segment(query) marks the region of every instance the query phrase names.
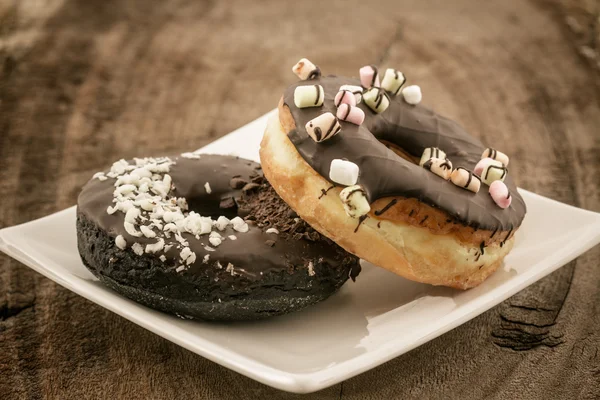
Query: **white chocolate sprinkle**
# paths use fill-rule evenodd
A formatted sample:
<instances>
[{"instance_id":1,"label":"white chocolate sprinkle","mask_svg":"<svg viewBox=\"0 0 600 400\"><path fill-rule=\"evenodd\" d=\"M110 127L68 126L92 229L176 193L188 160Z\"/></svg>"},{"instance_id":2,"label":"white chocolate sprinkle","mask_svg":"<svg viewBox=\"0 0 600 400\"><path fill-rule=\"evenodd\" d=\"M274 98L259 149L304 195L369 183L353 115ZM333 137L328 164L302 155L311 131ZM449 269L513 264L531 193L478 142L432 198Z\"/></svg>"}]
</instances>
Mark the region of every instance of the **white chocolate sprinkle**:
<instances>
[{"instance_id":1,"label":"white chocolate sprinkle","mask_svg":"<svg viewBox=\"0 0 600 400\"><path fill-rule=\"evenodd\" d=\"M156 253L164 249L164 243L165 245L164 239L160 238L156 243L152 244L147 244L145 248L145 252L148 253Z\"/></svg>"},{"instance_id":2,"label":"white chocolate sprinkle","mask_svg":"<svg viewBox=\"0 0 600 400\"><path fill-rule=\"evenodd\" d=\"M136 229L134 224L126 221L124 223L124 228L126 232L130 235L134 237L141 237L142 235L142 233Z\"/></svg>"},{"instance_id":3,"label":"white chocolate sprinkle","mask_svg":"<svg viewBox=\"0 0 600 400\"><path fill-rule=\"evenodd\" d=\"M186 260L186 265L190 265L195 262L196 258L196 255L193 251L188 258Z\"/></svg>"},{"instance_id":4,"label":"white chocolate sprinkle","mask_svg":"<svg viewBox=\"0 0 600 400\"><path fill-rule=\"evenodd\" d=\"M222 240L220 238L216 237L211 237L210 236L209 241L213 246L217 247L221 244Z\"/></svg>"},{"instance_id":5,"label":"white chocolate sprinkle","mask_svg":"<svg viewBox=\"0 0 600 400\"><path fill-rule=\"evenodd\" d=\"M118 235L115 239L115 243L118 248L122 250L124 250L127 246L127 245L126 241L122 235Z\"/></svg>"},{"instance_id":6,"label":"white chocolate sprinkle","mask_svg":"<svg viewBox=\"0 0 600 400\"><path fill-rule=\"evenodd\" d=\"M309 276L313 276L315 275L314 266L313 262L311 260L308 265L308 274Z\"/></svg>"},{"instance_id":7,"label":"white chocolate sprinkle","mask_svg":"<svg viewBox=\"0 0 600 400\"><path fill-rule=\"evenodd\" d=\"M233 218L230 222L232 225L234 230L244 233L248 231L249 229L248 225L247 224L243 219L238 216L238 217Z\"/></svg>"},{"instance_id":8,"label":"white chocolate sprinkle","mask_svg":"<svg viewBox=\"0 0 600 400\"><path fill-rule=\"evenodd\" d=\"M231 240L237 240L237 236L233 235L229 235L228 238Z\"/></svg>"},{"instance_id":9,"label":"white chocolate sprinkle","mask_svg":"<svg viewBox=\"0 0 600 400\"><path fill-rule=\"evenodd\" d=\"M228 263L227 267L226 268L226 272L228 272L233 276L235 275L234 266L232 263Z\"/></svg>"},{"instance_id":10,"label":"white chocolate sprinkle","mask_svg":"<svg viewBox=\"0 0 600 400\"><path fill-rule=\"evenodd\" d=\"M99 172L95 174L94 175L92 179L98 179L100 181L104 181L108 179L103 172Z\"/></svg>"},{"instance_id":11,"label":"white chocolate sprinkle","mask_svg":"<svg viewBox=\"0 0 600 400\"><path fill-rule=\"evenodd\" d=\"M144 247L139 243L134 243L132 246L132 251L133 249L134 253L140 256L144 254Z\"/></svg>"},{"instance_id":12,"label":"white chocolate sprinkle","mask_svg":"<svg viewBox=\"0 0 600 400\"><path fill-rule=\"evenodd\" d=\"M184 261L188 259L193 253L189 247L184 247L181 251L179 257Z\"/></svg>"},{"instance_id":13,"label":"white chocolate sprinkle","mask_svg":"<svg viewBox=\"0 0 600 400\"><path fill-rule=\"evenodd\" d=\"M270 228L266 230L266 233L275 234L279 234L279 231L275 228Z\"/></svg>"},{"instance_id":14,"label":"white chocolate sprinkle","mask_svg":"<svg viewBox=\"0 0 600 400\"><path fill-rule=\"evenodd\" d=\"M214 224L216 226L218 230L222 231L229 225L230 221L229 219L223 216L220 216Z\"/></svg>"},{"instance_id":15,"label":"white chocolate sprinkle","mask_svg":"<svg viewBox=\"0 0 600 400\"><path fill-rule=\"evenodd\" d=\"M152 238L156 237L156 233L148 226L144 225L140 225L140 229L143 235L148 238Z\"/></svg>"},{"instance_id":16,"label":"white chocolate sprinkle","mask_svg":"<svg viewBox=\"0 0 600 400\"><path fill-rule=\"evenodd\" d=\"M191 159L199 159L201 158L200 154L193 152L186 152L181 154L181 157Z\"/></svg>"},{"instance_id":17,"label":"white chocolate sprinkle","mask_svg":"<svg viewBox=\"0 0 600 400\"><path fill-rule=\"evenodd\" d=\"M205 189L208 194L211 194L212 192L212 190L210 186L209 182L206 182L204 186Z\"/></svg>"}]
</instances>

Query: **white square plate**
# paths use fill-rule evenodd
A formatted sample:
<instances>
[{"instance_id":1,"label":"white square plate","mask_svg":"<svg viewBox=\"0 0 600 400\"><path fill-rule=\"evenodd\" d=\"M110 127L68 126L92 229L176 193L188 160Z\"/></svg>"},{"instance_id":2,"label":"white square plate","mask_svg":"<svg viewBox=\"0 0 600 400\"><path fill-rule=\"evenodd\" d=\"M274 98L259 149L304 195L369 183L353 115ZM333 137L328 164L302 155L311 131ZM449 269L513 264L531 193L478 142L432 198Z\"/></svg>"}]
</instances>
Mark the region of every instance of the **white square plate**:
<instances>
[{"instance_id":1,"label":"white square plate","mask_svg":"<svg viewBox=\"0 0 600 400\"><path fill-rule=\"evenodd\" d=\"M424 343L475 317L563 265L600 242L600 214L579 209L521 190L528 207L528 213L517 235L515 245L502 268L480 286L466 292L430 286L409 281L366 263L356 283L348 282L338 293L322 303L297 313L254 323L220 324L181 320L145 307L118 295L98 282L81 263L76 247L75 206L41 219L0 231L0 249L9 255L63 286L153 332L200 355L265 384L287 391L305 393L320 390L375 367ZM202 152L233 154L258 161L258 146L270 113L203 148Z\"/></svg>"}]
</instances>

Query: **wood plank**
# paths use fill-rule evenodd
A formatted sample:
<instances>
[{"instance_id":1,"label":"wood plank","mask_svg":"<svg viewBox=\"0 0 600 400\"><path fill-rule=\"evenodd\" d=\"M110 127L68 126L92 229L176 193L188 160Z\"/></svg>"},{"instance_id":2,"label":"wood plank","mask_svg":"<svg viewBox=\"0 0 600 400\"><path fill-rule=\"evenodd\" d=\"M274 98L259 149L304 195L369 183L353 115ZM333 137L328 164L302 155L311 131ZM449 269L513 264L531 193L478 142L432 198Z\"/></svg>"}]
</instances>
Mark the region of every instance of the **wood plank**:
<instances>
[{"instance_id":1,"label":"wood plank","mask_svg":"<svg viewBox=\"0 0 600 400\"><path fill-rule=\"evenodd\" d=\"M325 73L356 75L359 66L374 62L399 68L424 91L424 103L457 120L485 142L511 155L511 172L522 187L575 206L600 212L600 134L600 97L598 73L598 0L453 2L380 0L371 2L352 0L333 5L318 1L289 2L114 0L0 0L0 228L27 221L73 205L81 185L95 172L116 159L142 155L158 155L197 148L274 108L284 88L295 79L289 69L303 55L317 62ZM597 306L600 302L600 248L596 248L483 315L399 358L336 386L302 398L327 399L458 398L594 398L600 394L600 320ZM140 398L283 399L300 397L277 391L230 371L162 339L64 289L5 256L0 258L0 398Z\"/></svg>"}]
</instances>

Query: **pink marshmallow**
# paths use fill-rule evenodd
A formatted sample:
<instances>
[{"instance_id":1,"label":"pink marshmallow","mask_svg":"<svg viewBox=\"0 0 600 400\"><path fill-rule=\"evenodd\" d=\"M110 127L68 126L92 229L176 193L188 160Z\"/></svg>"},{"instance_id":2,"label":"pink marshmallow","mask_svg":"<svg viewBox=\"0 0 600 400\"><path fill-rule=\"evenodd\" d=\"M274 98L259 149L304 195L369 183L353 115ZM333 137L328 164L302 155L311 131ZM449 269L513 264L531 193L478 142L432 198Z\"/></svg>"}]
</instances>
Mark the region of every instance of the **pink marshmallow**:
<instances>
[{"instance_id":1,"label":"pink marshmallow","mask_svg":"<svg viewBox=\"0 0 600 400\"><path fill-rule=\"evenodd\" d=\"M473 170L476 175L481 176L482 174L486 169L489 165L494 164L492 165L502 166L502 163L498 161L491 158L483 158L478 162Z\"/></svg>"},{"instance_id":2,"label":"pink marshmallow","mask_svg":"<svg viewBox=\"0 0 600 400\"><path fill-rule=\"evenodd\" d=\"M337 111L337 119L344 121L349 122L356 125L361 125L365 118L365 113L361 108L352 106L343 102L339 107Z\"/></svg>"},{"instance_id":3,"label":"pink marshmallow","mask_svg":"<svg viewBox=\"0 0 600 400\"><path fill-rule=\"evenodd\" d=\"M351 106L356 106L356 98L354 94L350 91L348 90L340 90L336 95L334 99L334 103L336 107L338 107L342 104L347 104Z\"/></svg>"},{"instance_id":4,"label":"pink marshmallow","mask_svg":"<svg viewBox=\"0 0 600 400\"><path fill-rule=\"evenodd\" d=\"M379 87L380 84L377 67L370 65L362 67L359 71L361 84L364 88Z\"/></svg>"},{"instance_id":5,"label":"pink marshmallow","mask_svg":"<svg viewBox=\"0 0 600 400\"><path fill-rule=\"evenodd\" d=\"M510 206L512 201L512 197L505 183L499 180L495 180L497 181L492 182L489 188L489 192L491 196L494 201L500 208L505 209Z\"/></svg>"}]
</instances>

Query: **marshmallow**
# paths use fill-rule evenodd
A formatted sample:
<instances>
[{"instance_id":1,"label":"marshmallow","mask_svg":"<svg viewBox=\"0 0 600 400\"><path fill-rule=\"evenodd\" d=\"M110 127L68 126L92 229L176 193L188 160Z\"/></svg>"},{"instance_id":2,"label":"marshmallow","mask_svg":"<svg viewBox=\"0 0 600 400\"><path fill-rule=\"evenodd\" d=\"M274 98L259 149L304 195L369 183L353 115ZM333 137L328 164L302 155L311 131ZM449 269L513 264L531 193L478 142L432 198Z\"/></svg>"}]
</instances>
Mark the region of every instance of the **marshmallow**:
<instances>
[{"instance_id":1,"label":"marshmallow","mask_svg":"<svg viewBox=\"0 0 600 400\"><path fill-rule=\"evenodd\" d=\"M305 126L307 132L314 141L318 143L330 139L341 131L341 125L338 119L331 113L327 112L322 114L308 122Z\"/></svg>"},{"instance_id":2,"label":"marshmallow","mask_svg":"<svg viewBox=\"0 0 600 400\"><path fill-rule=\"evenodd\" d=\"M402 86L403 86L406 81L406 78L403 73L398 71L394 69L388 68L385 73L381 83L381 87L394 95L398 95Z\"/></svg>"},{"instance_id":3,"label":"marshmallow","mask_svg":"<svg viewBox=\"0 0 600 400\"><path fill-rule=\"evenodd\" d=\"M294 102L297 108L318 107L323 104L324 96L324 88L320 85L307 85L296 87L294 93Z\"/></svg>"},{"instance_id":4,"label":"marshmallow","mask_svg":"<svg viewBox=\"0 0 600 400\"><path fill-rule=\"evenodd\" d=\"M490 165L498 166L502 166L502 164L500 161L494 160L490 158L484 158L479 161L476 165L474 169L474 173L477 175L482 176L484 170Z\"/></svg>"},{"instance_id":5,"label":"marshmallow","mask_svg":"<svg viewBox=\"0 0 600 400\"><path fill-rule=\"evenodd\" d=\"M510 206L512 201L512 197L509 190L504 182L498 180L491 183L489 187L489 193L494 201L499 207L504 209Z\"/></svg>"},{"instance_id":6,"label":"marshmallow","mask_svg":"<svg viewBox=\"0 0 600 400\"><path fill-rule=\"evenodd\" d=\"M375 87L368 90L363 93L363 99L365 103L370 109L376 113L381 113L387 109L390 103L390 99L386 92L382 88Z\"/></svg>"},{"instance_id":7,"label":"marshmallow","mask_svg":"<svg viewBox=\"0 0 600 400\"><path fill-rule=\"evenodd\" d=\"M337 119L344 121L349 122L356 125L361 125L365 118L365 114L363 110L358 107L352 106L348 104L341 104L337 111Z\"/></svg>"},{"instance_id":8,"label":"marshmallow","mask_svg":"<svg viewBox=\"0 0 600 400\"><path fill-rule=\"evenodd\" d=\"M487 148L483 153L481 158L483 159L486 158L490 158L494 160L499 161L506 167L509 163L509 157L505 154L492 148Z\"/></svg>"},{"instance_id":9,"label":"marshmallow","mask_svg":"<svg viewBox=\"0 0 600 400\"><path fill-rule=\"evenodd\" d=\"M481 179L476 175L470 171L462 167L457 167L451 174L450 179L455 185L473 192L478 194L481 184Z\"/></svg>"},{"instance_id":10,"label":"marshmallow","mask_svg":"<svg viewBox=\"0 0 600 400\"><path fill-rule=\"evenodd\" d=\"M336 95L334 99L334 104L337 108L338 107L342 104L347 104L351 106L356 106L356 98L352 92L347 90L340 90Z\"/></svg>"},{"instance_id":11,"label":"marshmallow","mask_svg":"<svg viewBox=\"0 0 600 400\"><path fill-rule=\"evenodd\" d=\"M302 80L313 79L317 78L321 76L321 72L319 68L306 58L302 58L293 66L292 71L295 74Z\"/></svg>"},{"instance_id":12,"label":"marshmallow","mask_svg":"<svg viewBox=\"0 0 600 400\"><path fill-rule=\"evenodd\" d=\"M432 147L428 148L425 148L422 155L419 165L420 166L422 167L425 162L431 158L438 158L445 159L446 157L446 153L438 148L436 147Z\"/></svg>"},{"instance_id":13,"label":"marshmallow","mask_svg":"<svg viewBox=\"0 0 600 400\"><path fill-rule=\"evenodd\" d=\"M504 181L508 171L505 166L499 166L489 164L484 170L481 176L483 182L489 185L495 181L499 180Z\"/></svg>"},{"instance_id":14,"label":"marshmallow","mask_svg":"<svg viewBox=\"0 0 600 400\"><path fill-rule=\"evenodd\" d=\"M423 164L423 168L427 169L446 180L450 178L452 171L452 163L448 159L436 158L431 158Z\"/></svg>"},{"instance_id":15,"label":"marshmallow","mask_svg":"<svg viewBox=\"0 0 600 400\"><path fill-rule=\"evenodd\" d=\"M370 210L370 206L365 194L364 189L359 185L354 185L344 188L340 193L340 198L343 204L345 210L348 215L353 218L358 218L362 216L367 214Z\"/></svg>"},{"instance_id":16,"label":"marshmallow","mask_svg":"<svg viewBox=\"0 0 600 400\"><path fill-rule=\"evenodd\" d=\"M406 86L402 91L402 92L404 99L408 104L415 105L419 103L422 99L422 95L420 87L416 85Z\"/></svg>"},{"instance_id":17,"label":"marshmallow","mask_svg":"<svg viewBox=\"0 0 600 400\"><path fill-rule=\"evenodd\" d=\"M360 103L362 99L363 88L361 86L351 85L341 85L339 89L340 91L345 90L349 91L353 93L356 99L356 104Z\"/></svg>"},{"instance_id":18,"label":"marshmallow","mask_svg":"<svg viewBox=\"0 0 600 400\"><path fill-rule=\"evenodd\" d=\"M361 84L364 88L379 87L380 85L378 71L376 67L372 65L362 67L359 71Z\"/></svg>"},{"instance_id":19,"label":"marshmallow","mask_svg":"<svg viewBox=\"0 0 600 400\"><path fill-rule=\"evenodd\" d=\"M352 162L344 160L338 159L333 159L330 165L330 169L329 176L330 180L334 182L342 185L349 186L355 185L358 179L359 173L359 167Z\"/></svg>"}]
</instances>

